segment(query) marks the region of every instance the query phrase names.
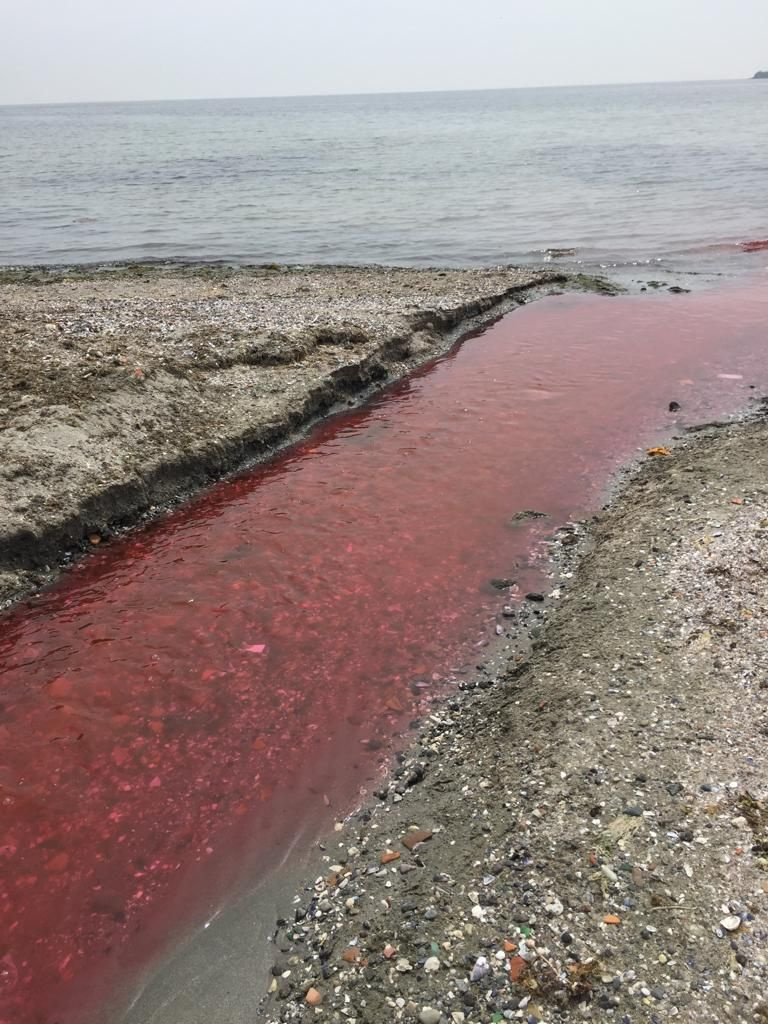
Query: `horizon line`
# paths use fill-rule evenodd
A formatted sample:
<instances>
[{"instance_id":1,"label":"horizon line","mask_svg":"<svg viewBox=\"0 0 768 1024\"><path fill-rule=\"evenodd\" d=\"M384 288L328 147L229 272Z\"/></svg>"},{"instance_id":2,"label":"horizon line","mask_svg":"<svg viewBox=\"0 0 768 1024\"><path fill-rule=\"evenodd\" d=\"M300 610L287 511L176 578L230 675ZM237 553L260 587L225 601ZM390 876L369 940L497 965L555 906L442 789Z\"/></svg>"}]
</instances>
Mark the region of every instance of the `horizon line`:
<instances>
[{"instance_id":1,"label":"horizon line","mask_svg":"<svg viewBox=\"0 0 768 1024\"><path fill-rule=\"evenodd\" d=\"M754 81L754 75L746 77L703 79L675 79L610 82L591 82L539 85L495 86L488 87L416 89L315 93L300 93L222 96L159 97L140 99L74 100L12 102L0 102L0 108L70 106L90 106L167 103L220 102L247 100L327 99L381 96L396 96L518 91L546 89L603 88L626 86L694 84L709 84L723 82Z\"/></svg>"}]
</instances>

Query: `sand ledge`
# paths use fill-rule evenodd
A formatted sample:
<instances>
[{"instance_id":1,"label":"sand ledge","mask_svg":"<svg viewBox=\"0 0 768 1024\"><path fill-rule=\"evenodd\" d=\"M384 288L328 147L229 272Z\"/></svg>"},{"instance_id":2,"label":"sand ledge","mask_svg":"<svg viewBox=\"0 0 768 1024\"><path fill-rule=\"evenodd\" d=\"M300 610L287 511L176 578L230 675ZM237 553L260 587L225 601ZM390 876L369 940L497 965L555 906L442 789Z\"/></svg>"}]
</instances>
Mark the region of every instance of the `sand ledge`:
<instances>
[{"instance_id":1,"label":"sand ledge","mask_svg":"<svg viewBox=\"0 0 768 1024\"><path fill-rule=\"evenodd\" d=\"M373 267L250 268L135 266L4 270L0 278L0 608L49 582L61 565L88 548L90 536L105 538L165 509L223 476L271 454L325 414L354 403L446 350L458 337L511 308L535 289L567 280L564 274L515 269L419 270Z\"/></svg>"}]
</instances>

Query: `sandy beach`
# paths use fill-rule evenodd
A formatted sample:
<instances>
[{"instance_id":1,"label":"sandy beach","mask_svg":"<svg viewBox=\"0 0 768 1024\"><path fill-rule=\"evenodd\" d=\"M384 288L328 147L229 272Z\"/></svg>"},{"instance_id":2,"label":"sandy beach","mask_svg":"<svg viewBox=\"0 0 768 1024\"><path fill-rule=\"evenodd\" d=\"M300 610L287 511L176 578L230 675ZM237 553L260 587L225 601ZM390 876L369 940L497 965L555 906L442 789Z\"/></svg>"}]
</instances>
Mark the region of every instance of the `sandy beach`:
<instances>
[{"instance_id":1,"label":"sandy beach","mask_svg":"<svg viewBox=\"0 0 768 1024\"><path fill-rule=\"evenodd\" d=\"M423 1024L576 1021L768 1021L765 911L768 892L768 764L765 757L768 611L762 589L768 558L768 423L760 403L743 420L690 430L625 474L604 511L586 523L550 523L549 586L510 611L496 653L479 660L454 693L425 705L414 736L378 790L273 885L269 880L156 972L141 1000L113 1018L129 1024L182 1024L311 1021ZM221 478L270 455L326 415L362 400L518 304L564 289L595 286L560 274L516 270L252 269L134 268L2 272L0 602L8 606L50 582L64 566Z\"/></svg>"}]
</instances>

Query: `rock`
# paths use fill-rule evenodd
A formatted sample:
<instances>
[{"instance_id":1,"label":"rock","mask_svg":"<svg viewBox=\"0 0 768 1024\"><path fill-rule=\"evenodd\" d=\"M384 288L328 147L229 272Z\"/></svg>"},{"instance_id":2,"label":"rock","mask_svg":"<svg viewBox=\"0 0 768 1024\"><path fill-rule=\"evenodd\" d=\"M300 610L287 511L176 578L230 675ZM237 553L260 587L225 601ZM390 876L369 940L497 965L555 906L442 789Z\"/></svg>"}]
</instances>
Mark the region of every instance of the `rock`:
<instances>
[{"instance_id":1,"label":"rock","mask_svg":"<svg viewBox=\"0 0 768 1024\"><path fill-rule=\"evenodd\" d=\"M311 1006L316 1007L322 1003L323 997L321 992L314 987L310 987L306 994L305 999L306 1003Z\"/></svg>"},{"instance_id":2,"label":"rock","mask_svg":"<svg viewBox=\"0 0 768 1024\"><path fill-rule=\"evenodd\" d=\"M401 842L409 851L413 851L416 846L431 839L433 835L432 830L416 829L407 833L402 837Z\"/></svg>"},{"instance_id":3,"label":"rock","mask_svg":"<svg viewBox=\"0 0 768 1024\"><path fill-rule=\"evenodd\" d=\"M419 1015L420 1024L439 1024L443 1019L442 1013L438 1010L428 1006L424 1006Z\"/></svg>"},{"instance_id":4,"label":"rock","mask_svg":"<svg viewBox=\"0 0 768 1024\"><path fill-rule=\"evenodd\" d=\"M561 901L555 897L554 897L545 904L545 911L552 916L561 916L564 910L564 907Z\"/></svg>"},{"instance_id":5,"label":"rock","mask_svg":"<svg viewBox=\"0 0 768 1024\"><path fill-rule=\"evenodd\" d=\"M754 80L764 79L768 79L768 71L759 71L754 74L753 79Z\"/></svg>"},{"instance_id":6,"label":"rock","mask_svg":"<svg viewBox=\"0 0 768 1024\"><path fill-rule=\"evenodd\" d=\"M399 852L391 851L388 850L380 855L380 863L384 865L388 864L394 861L399 860L401 856Z\"/></svg>"},{"instance_id":7,"label":"rock","mask_svg":"<svg viewBox=\"0 0 768 1024\"><path fill-rule=\"evenodd\" d=\"M440 960L435 956L431 956L424 962L424 971L427 973L434 973L440 970Z\"/></svg>"},{"instance_id":8,"label":"rock","mask_svg":"<svg viewBox=\"0 0 768 1024\"><path fill-rule=\"evenodd\" d=\"M513 982L517 982L528 969L528 962L523 956L514 956L510 962L510 977Z\"/></svg>"},{"instance_id":9,"label":"rock","mask_svg":"<svg viewBox=\"0 0 768 1024\"><path fill-rule=\"evenodd\" d=\"M491 578L489 582L492 587L499 590L506 590L515 585L515 581L514 579L503 577L505 578Z\"/></svg>"},{"instance_id":10,"label":"rock","mask_svg":"<svg viewBox=\"0 0 768 1024\"><path fill-rule=\"evenodd\" d=\"M525 595L526 600L531 602L538 603L544 602L545 598L543 594L535 592L530 592Z\"/></svg>"},{"instance_id":11,"label":"rock","mask_svg":"<svg viewBox=\"0 0 768 1024\"><path fill-rule=\"evenodd\" d=\"M730 915L720 921L720 925L725 931L733 932L739 929L742 923L741 918L735 915Z\"/></svg>"},{"instance_id":12,"label":"rock","mask_svg":"<svg viewBox=\"0 0 768 1024\"><path fill-rule=\"evenodd\" d=\"M483 955L477 958L470 975L470 980L473 982L477 982L487 975L490 969L487 960Z\"/></svg>"},{"instance_id":13,"label":"rock","mask_svg":"<svg viewBox=\"0 0 768 1024\"><path fill-rule=\"evenodd\" d=\"M522 510L514 515L512 518L512 522L518 522L543 518L547 518L547 514L536 510Z\"/></svg>"}]
</instances>

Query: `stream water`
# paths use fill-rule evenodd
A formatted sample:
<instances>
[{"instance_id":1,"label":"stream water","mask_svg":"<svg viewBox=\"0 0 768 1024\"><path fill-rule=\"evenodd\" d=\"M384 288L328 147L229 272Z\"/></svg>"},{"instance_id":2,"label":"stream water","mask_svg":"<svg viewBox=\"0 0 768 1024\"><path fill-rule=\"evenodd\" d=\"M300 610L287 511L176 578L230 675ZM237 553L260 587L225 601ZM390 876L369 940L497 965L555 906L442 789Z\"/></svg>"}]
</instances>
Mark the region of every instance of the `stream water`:
<instances>
[{"instance_id":1,"label":"stream water","mask_svg":"<svg viewBox=\"0 0 768 1024\"><path fill-rule=\"evenodd\" d=\"M598 507L612 472L642 446L668 436L675 427L745 407L768 386L768 294L762 281L717 292L613 298L565 295L525 306L358 409L330 419L276 459L211 491L148 528L101 548L40 597L4 618L0 640L0 792L4 826L0 844L0 1024L84 1024L103 1020L108 993L131 996L144 969L225 905L373 787L395 736L402 735L424 695L450 688L494 635L502 604L544 584L541 569L545 538L557 524ZM511 596L491 587L491 577L515 577ZM514 514L528 508L549 518L514 524Z\"/></svg>"}]
</instances>

